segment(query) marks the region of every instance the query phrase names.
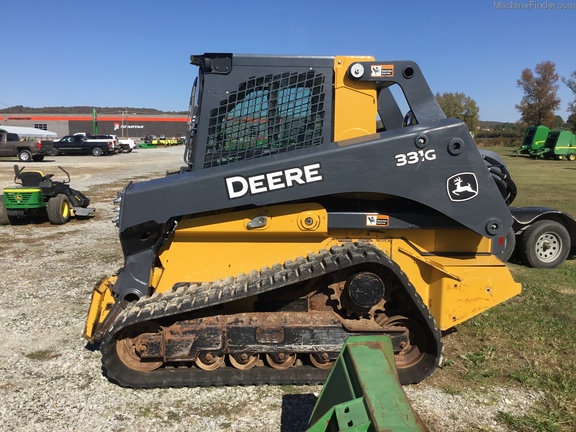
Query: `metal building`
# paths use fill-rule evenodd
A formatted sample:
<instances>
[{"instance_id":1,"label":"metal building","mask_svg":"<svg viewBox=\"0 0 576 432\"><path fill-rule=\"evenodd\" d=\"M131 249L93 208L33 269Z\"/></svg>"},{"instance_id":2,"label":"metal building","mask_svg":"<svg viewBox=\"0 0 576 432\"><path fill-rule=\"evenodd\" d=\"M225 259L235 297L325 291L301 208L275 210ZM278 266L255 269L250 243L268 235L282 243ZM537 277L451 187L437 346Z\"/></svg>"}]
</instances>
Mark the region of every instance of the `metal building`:
<instances>
[{"instance_id":1,"label":"metal building","mask_svg":"<svg viewBox=\"0 0 576 432\"><path fill-rule=\"evenodd\" d=\"M99 134L112 134L122 137L139 139L149 135L172 137L179 137L185 135L189 119L188 115L143 115L127 113L117 114L98 114L96 122ZM92 133L94 124L92 114L13 114L5 113L0 115L0 126L14 126L29 127L56 132L59 137L80 132Z\"/></svg>"}]
</instances>

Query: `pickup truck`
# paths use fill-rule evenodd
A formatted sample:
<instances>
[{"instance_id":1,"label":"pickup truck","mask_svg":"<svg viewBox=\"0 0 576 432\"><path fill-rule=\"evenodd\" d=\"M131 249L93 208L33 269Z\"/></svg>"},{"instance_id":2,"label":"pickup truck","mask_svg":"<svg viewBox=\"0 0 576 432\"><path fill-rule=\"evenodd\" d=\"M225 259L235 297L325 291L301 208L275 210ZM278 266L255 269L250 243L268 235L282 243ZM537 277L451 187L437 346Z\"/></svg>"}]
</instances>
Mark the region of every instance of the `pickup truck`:
<instances>
[{"instance_id":1,"label":"pickup truck","mask_svg":"<svg viewBox=\"0 0 576 432\"><path fill-rule=\"evenodd\" d=\"M18 134L9 132L4 129L0 128L0 156L17 156L20 161L25 162L34 161L39 162L43 160L45 156L51 154L53 151L52 143L50 141L30 140L21 141Z\"/></svg>"},{"instance_id":2,"label":"pickup truck","mask_svg":"<svg viewBox=\"0 0 576 432\"><path fill-rule=\"evenodd\" d=\"M78 132L80 133L76 133L73 135L79 135L84 136L89 140L112 140L112 148L114 153L117 153L119 150L118 142L118 138L116 135L100 134L89 134L82 132Z\"/></svg>"},{"instance_id":3,"label":"pickup truck","mask_svg":"<svg viewBox=\"0 0 576 432\"><path fill-rule=\"evenodd\" d=\"M126 138L128 139L122 139L118 140L119 148L120 146L120 151L124 153L128 153L135 149L139 147L134 139Z\"/></svg>"},{"instance_id":4,"label":"pickup truck","mask_svg":"<svg viewBox=\"0 0 576 432\"><path fill-rule=\"evenodd\" d=\"M74 135L67 135L58 141L54 141L52 144L54 148L51 155L60 155L65 154L69 155L76 154L91 154L95 156L100 156L104 154L115 154L114 141L112 138L99 138L81 134L76 134Z\"/></svg>"}]
</instances>

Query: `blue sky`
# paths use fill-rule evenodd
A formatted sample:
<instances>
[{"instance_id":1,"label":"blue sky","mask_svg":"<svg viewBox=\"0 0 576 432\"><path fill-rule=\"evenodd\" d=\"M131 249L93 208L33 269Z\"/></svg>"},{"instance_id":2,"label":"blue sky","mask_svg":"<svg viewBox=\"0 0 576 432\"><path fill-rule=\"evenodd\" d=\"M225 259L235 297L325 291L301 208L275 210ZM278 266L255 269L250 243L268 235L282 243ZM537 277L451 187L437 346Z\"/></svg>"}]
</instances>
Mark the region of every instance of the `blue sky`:
<instances>
[{"instance_id":1,"label":"blue sky","mask_svg":"<svg viewBox=\"0 0 576 432\"><path fill-rule=\"evenodd\" d=\"M553 61L560 76L568 77L576 68L576 0L564 0L560 3L523 0L501 1L487 0L465 1L335 0L331 1L301 0L282 1L266 0L219 1L141 0L92 1L78 0L16 0L2 5L2 66L0 70L0 108L18 105L35 107L85 105L89 106L146 107L168 110L186 110L196 68L189 64L189 55L217 51L250 54L342 55L372 55L378 60L414 60L420 65L433 92L463 92L479 104L481 120L516 121L520 116L515 107L523 96L516 83L523 69L545 60ZM567 119L567 103L574 99L573 93L559 81L562 104L557 113Z\"/></svg>"}]
</instances>

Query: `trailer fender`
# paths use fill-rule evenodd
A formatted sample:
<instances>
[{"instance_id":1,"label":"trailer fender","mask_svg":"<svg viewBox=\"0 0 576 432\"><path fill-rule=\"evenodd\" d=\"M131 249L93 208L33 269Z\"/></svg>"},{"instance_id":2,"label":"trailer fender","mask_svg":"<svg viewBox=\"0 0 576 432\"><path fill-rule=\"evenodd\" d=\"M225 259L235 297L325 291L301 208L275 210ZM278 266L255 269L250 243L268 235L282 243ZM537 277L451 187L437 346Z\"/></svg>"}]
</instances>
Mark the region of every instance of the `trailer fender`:
<instances>
[{"instance_id":1,"label":"trailer fender","mask_svg":"<svg viewBox=\"0 0 576 432\"><path fill-rule=\"evenodd\" d=\"M572 246L576 245L576 219L568 213L559 210L543 207L524 207L520 208L510 207L510 211L513 218L513 224L512 226L517 236L521 234L532 224L541 220L552 220L561 223L567 230L570 235Z\"/></svg>"}]
</instances>

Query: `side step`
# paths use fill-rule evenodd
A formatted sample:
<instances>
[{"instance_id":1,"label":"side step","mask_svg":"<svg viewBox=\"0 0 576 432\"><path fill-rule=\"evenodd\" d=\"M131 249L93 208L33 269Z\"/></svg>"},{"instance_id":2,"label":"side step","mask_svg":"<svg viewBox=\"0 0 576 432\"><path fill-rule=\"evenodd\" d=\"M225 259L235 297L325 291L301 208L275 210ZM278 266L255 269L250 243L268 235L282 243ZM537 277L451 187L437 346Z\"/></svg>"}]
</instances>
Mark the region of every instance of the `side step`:
<instances>
[{"instance_id":1,"label":"side step","mask_svg":"<svg viewBox=\"0 0 576 432\"><path fill-rule=\"evenodd\" d=\"M352 336L347 339L327 379L310 418L308 432L347 431L382 431L429 432L412 407L401 386L397 375L391 338L380 334L379 336Z\"/></svg>"}]
</instances>

